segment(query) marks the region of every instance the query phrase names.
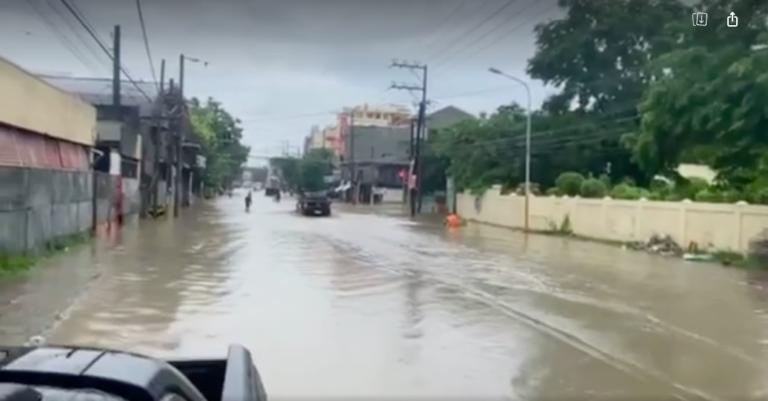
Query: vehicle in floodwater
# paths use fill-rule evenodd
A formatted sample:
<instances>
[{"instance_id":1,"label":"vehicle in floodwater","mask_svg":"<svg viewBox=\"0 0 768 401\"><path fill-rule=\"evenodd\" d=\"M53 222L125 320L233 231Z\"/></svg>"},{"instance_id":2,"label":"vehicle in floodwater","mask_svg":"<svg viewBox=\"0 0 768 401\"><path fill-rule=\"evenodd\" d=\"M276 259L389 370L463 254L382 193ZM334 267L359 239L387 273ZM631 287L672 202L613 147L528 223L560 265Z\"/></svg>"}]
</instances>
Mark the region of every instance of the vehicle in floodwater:
<instances>
[{"instance_id":1,"label":"vehicle in floodwater","mask_svg":"<svg viewBox=\"0 0 768 401\"><path fill-rule=\"evenodd\" d=\"M103 349L62 346L20 347L0 347L0 400L85 400L89 399L111 401L260 401L268 399L258 372L247 349L238 345L231 345L225 359L165 361L137 354Z\"/></svg>"},{"instance_id":2,"label":"vehicle in floodwater","mask_svg":"<svg viewBox=\"0 0 768 401\"><path fill-rule=\"evenodd\" d=\"M280 182L278 178L276 177L272 177L268 178L267 183L265 189L265 196L276 196L280 191Z\"/></svg>"},{"instance_id":3,"label":"vehicle in floodwater","mask_svg":"<svg viewBox=\"0 0 768 401\"><path fill-rule=\"evenodd\" d=\"M319 191L317 192L304 192L300 193L297 201L296 210L304 216L316 215L325 216L331 216L331 201L326 191Z\"/></svg>"}]
</instances>

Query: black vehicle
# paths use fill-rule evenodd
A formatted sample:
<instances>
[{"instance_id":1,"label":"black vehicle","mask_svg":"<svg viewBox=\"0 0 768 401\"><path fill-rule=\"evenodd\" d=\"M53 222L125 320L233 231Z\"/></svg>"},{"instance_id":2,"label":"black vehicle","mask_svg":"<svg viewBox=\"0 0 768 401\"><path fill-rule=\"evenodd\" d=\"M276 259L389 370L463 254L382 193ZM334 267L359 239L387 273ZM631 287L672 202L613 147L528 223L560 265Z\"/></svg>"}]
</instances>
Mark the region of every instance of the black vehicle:
<instances>
[{"instance_id":1,"label":"black vehicle","mask_svg":"<svg viewBox=\"0 0 768 401\"><path fill-rule=\"evenodd\" d=\"M319 192L308 192L300 193L298 199L296 209L303 215L308 216L312 215L329 216L331 215L331 201L326 192L323 191Z\"/></svg>"},{"instance_id":2,"label":"black vehicle","mask_svg":"<svg viewBox=\"0 0 768 401\"><path fill-rule=\"evenodd\" d=\"M238 345L231 345L226 359L206 360L164 361L136 354L102 349L61 346L29 347L0 347L0 400L86 400L123 401L213 401L230 400L257 401L268 400L263 385L248 350Z\"/></svg>"}]
</instances>

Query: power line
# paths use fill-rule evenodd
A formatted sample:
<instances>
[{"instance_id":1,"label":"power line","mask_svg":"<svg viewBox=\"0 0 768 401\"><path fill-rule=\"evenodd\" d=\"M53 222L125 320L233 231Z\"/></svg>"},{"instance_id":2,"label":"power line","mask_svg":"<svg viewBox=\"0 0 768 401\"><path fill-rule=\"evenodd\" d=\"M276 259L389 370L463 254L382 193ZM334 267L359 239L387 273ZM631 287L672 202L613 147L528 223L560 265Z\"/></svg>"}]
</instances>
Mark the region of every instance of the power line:
<instances>
[{"instance_id":1,"label":"power line","mask_svg":"<svg viewBox=\"0 0 768 401\"><path fill-rule=\"evenodd\" d=\"M141 0L136 0L136 5L141 27L145 49L148 59L151 73L156 86L159 91L159 83L156 74L153 60L151 52L150 47L146 26L142 9Z\"/></svg>"},{"instance_id":2,"label":"power line","mask_svg":"<svg viewBox=\"0 0 768 401\"><path fill-rule=\"evenodd\" d=\"M444 48L438 57L438 61L441 58L453 48L459 45L462 39L467 38L473 33L492 21L496 17L517 2L519 0L508 0L508 2L498 9L479 24L469 31L460 37L460 39L450 42L448 47ZM503 25L511 19L506 19L489 31L479 37L481 39L485 37L490 33L494 32L498 27ZM478 41L477 40L469 45L470 46Z\"/></svg>"},{"instance_id":3,"label":"power line","mask_svg":"<svg viewBox=\"0 0 768 401\"><path fill-rule=\"evenodd\" d=\"M463 33L460 33L452 38L448 43L448 46L444 46L436 50L428 56L423 57L426 59L430 59L443 53L447 49L448 49L454 45L456 41L470 34L480 28L491 19L496 16L497 12L501 10L497 9L479 23ZM480 14L483 9L489 4L490 4L491 0L485 0L482 5L477 8L474 13L467 17L468 20L471 19ZM502 9L508 5L509 4L505 4Z\"/></svg>"},{"instance_id":4,"label":"power line","mask_svg":"<svg viewBox=\"0 0 768 401\"><path fill-rule=\"evenodd\" d=\"M114 62L114 56L99 38L88 22L83 19L67 0L60 0L67 9L77 20L81 25L96 42L105 54ZM141 88L130 76L121 64L119 68L126 77L134 86L150 103L154 100L144 92Z\"/></svg>"},{"instance_id":5,"label":"power line","mask_svg":"<svg viewBox=\"0 0 768 401\"><path fill-rule=\"evenodd\" d=\"M88 63L83 55L79 50L69 39L38 7L34 0L27 0L27 3L40 20L42 21L48 31L61 42L64 47L87 68L93 72L92 66Z\"/></svg>"},{"instance_id":6,"label":"power line","mask_svg":"<svg viewBox=\"0 0 768 401\"><path fill-rule=\"evenodd\" d=\"M434 30L437 33L459 12L464 6L468 4L468 0L462 0L440 23L438 23ZM431 35L426 39L429 39L426 44L418 44L412 47L408 50L402 53L405 54L409 54L418 48L422 46L429 46L433 44L435 38ZM482 5L479 9L482 9Z\"/></svg>"},{"instance_id":7,"label":"power line","mask_svg":"<svg viewBox=\"0 0 768 401\"><path fill-rule=\"evenodd\" d=\"M469 60L472 60L475 56L513 34L515 32L524 26L557 6L556 4L552 6L549 6L531 18L529 18L517 25L512 29L506 32L484 46L477 49L477 51L473 52L442 71L438 74L441 75L447 71ZM529 8L531 5L536 4L535 0L521 12ZM468 46L465 50L469 50ZM442 62L445 62L447 59ZM456 54L462 53L460 52Z\"/></svg>"},{"instance_id":8,"label":"power line","mask_svg":"<svg viewBox=\"0 0 768 401\"><path fill-rule=\"evenodd\" d=\"M438 65L443 64L464 52L479 44L482 40L488 37L496 31L512 22L514 19L514 17L507 19L493 28L489 30L482 35L478 37L473 41L469 43L465 46L461 48L457 48L457 51L447 55L442 61L437 62ZM537 0L533 0L514 14L520 15L534 5L538 3ZM530 19L526 19L525 23L530 22ZM507 33L507 36L511 34L512 33Z\"/></svg>"},{"instance_id":9,"label":"power line","mask_svg":"<svg viewBox=\"0 0 768 401\"><path fill-rule=\"evenodd\" d=\"M111 70L111 66L101 57L100 53L95 49L90 41L81 34L81 30L74 25L71 18L68 18L60 8L55 5L55 0L46 0L49 8L54 11L65 24L73 34L78 41L87 49L89 54L102 66L107 70Z\"/></svg>"}]
</instances>

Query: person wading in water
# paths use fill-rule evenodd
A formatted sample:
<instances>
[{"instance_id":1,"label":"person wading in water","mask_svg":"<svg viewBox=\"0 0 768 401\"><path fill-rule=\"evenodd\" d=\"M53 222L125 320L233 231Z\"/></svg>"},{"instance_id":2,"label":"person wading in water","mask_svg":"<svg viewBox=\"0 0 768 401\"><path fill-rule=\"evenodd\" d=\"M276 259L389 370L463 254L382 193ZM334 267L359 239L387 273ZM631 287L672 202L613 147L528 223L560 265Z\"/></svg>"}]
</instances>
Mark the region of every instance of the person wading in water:
<instances>
[{"instance_id":1,"label":"person wading in water","mask_svg":"<svg viewBox=\"0 0 768 401\"><path fill-rule=\"evenodd\" d=\"M249 212L252 201L252 193L250 190L245 198L245 202L246 212Z\"/></svg>"}]
</instances>

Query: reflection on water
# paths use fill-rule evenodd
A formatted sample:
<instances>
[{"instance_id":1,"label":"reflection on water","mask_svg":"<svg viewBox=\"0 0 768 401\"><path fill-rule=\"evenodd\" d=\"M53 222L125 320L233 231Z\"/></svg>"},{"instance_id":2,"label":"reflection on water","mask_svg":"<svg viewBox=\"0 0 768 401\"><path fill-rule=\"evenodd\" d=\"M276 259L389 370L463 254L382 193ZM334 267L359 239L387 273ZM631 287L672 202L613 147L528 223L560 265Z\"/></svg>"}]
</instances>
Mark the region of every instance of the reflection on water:
<instances>
[{"instance_id":1,"label":"reflection on water","mask_svg":"<svg viewBox=\"0 0 768 401\"><path fill-rule=\"evenodd\" d=\"M253 351L269 392L276 396L362 396L369 397L480 396L491 399L539 399L577 397L644 397L691 399L755 398L765 393L766 297L737 271L655 257L605 246L548 237L527 237L501 229L473 226L451 231L437 225L418 223L393 215L362 212L340 206L332 218L315 219L296 216L291 202L274 203L257 196L251 214L243 214L241 198L235 197L197 206L181 220L149 223L126 235L120 247L93 260L103 274L58 330L52 340L129 348L155 354L179 353L189 355L222 354L228 342L241 342Z\"/></svg>"}]
</instances>

